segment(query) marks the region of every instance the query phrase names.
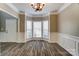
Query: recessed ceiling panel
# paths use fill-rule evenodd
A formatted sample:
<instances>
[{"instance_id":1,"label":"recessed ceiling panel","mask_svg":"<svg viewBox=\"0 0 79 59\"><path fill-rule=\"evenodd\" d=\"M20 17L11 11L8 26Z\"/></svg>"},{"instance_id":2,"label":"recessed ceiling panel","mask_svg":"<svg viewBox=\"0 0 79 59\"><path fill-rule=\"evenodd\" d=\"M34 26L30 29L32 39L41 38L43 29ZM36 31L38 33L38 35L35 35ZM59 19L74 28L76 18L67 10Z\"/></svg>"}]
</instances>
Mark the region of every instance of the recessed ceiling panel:
<instances>
[{"instance_id":1,"label":"recessed ceiling panel","mask_svg":"<svg viewBox=\"0 0 79 59\"><path fill-rule=\"evenodd\" d=\"M46 3L42 11L35 12L35 11L32 7L30 3L13 3L14 6L20 11L25 12L30 15L41 15L48 14L48 13L56 11L60 9L64 3Z\"/></svg>"}]
</instances>

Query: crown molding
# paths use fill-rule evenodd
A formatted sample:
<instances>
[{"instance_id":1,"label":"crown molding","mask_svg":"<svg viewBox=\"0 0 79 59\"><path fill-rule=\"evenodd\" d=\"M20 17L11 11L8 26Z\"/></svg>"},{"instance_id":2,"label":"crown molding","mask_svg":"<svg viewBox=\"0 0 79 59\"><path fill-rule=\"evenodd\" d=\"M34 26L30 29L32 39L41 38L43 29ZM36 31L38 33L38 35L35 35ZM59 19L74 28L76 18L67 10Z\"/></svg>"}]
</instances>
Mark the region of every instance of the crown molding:
<instances>
[{"instance_id":1,"label":"crown molding","mask_svg":"<svg viewBox=\"0 0 79 59\"><path fill-rule=\"evenodd\" d=\"M73 3L65 3L58 11L58 13L60 13L65 9L71 5Z\"/></svg>"},{"instance_id":2,"label":"crown molding","mask_svg":"<svg viewBox=\"0 0 79 59\"><path fill-rule=\"evenodd\" d=\"M50 15L57 15L59 13L57 12L50 12Z\"/></svg>"},{"instance_id":3,"label":"crown molding","mask_svg":"<svg viewBox=\"0 0 79 59\"><path fill-rule=\"evenodd\" d=\"M34 15L25 13L26 16L33 17L45 17L50 15L50 13L38 15Z\"/></svg>"},{"instance_id":4,"label":"crown molding","mask_svg":"<svg viewBox=\"0 0 79 59\"><path fill-rule=\"evenodd\" d=\"M18 18L16 16L3 9L1 7L0 10L8 14L14 16L12 17Z\"/></svg>"},{"instance_id":5,"label":"crown molding","mask_svg":"<svg viewBox=\"0 0 79 59\"><path fill-rule=\"evenodd\" d=\"M10 3L6 3L6 5L7 5L11 8L16 12L19 13L18 9L12 4Z\"/></svg>"},{"instance_id":6,"label":"crown molding","mask_svg":"<svg viewBox=\"0 0 79 59\"><path fill-rule=\"evenodd\" d=\"M56 12L50 12L50 15L56 15L60 13L69 6L72 4L70 3L66 3Z\"/></svg>"}]
</instances>

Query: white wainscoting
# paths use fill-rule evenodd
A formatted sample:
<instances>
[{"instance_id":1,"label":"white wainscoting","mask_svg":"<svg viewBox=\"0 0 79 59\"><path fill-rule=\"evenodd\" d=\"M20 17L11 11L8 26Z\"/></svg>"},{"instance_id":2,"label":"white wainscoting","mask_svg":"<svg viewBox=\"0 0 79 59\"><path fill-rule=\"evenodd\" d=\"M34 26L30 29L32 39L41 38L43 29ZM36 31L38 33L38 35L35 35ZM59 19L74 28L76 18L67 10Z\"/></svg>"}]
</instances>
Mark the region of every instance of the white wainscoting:
<instances>
[{"instance_id":1,"label":"white wainscoting","mask_svg":"<svg viewBox=\"0 0 79 59\"><path fill-rule=\"evenodd\" d=\"M0 32L0 42L7 42L6 37L6 32Z\"/></svg>"},{"instance_id":2,"label":"white wainscoting","mask_svg":"<svg viewBox=\"0 0 79 59\"><path fill-rule=\"evenodd\" d=\"M0 42L12 42L21 43L25 43L26 42L25 37L25 33L19 32L21 33L16 32L16 34L13 34L13 33L8 36L8 39L7 36L8 34L5 32L0 32Z\"/></svg>"},{"instance_id":3,"label":"white wainscoting","mask_svg":"<svg viewBox=\"0 0 79 59\"><path fill-rule=\"evenodd\" d=\"M57 33L59 34L58 44L66 50L73 55L74 55L78 56L79 54L79 37L74 36L66 34L61 33Z\"/></svg>"},{"instance_id":4,"label":"white wainscoting","mask_svg":"<svg viewBox=\"0 0 79 59\"><path fill-rule=\"evenodd\" d=\"M0 32L0 42L16 42L17 38L16 40L16 19L8 19L4 20L6 21L6 28L5 32Z\"/></svg>"},{"instance_id":5,"label":"white wainscoting","mask_svg":"<svg viewBox=\"0 0 79 59\"><path fill-rule=\"evenodd\" d=\"M58 42L58 38L59 36L57 32L51 32L50 35L50 40L49 38L48 42L53 43L57 43Z\"/></svg>"},{"instance_id":6,"label":"white wainscoting","mask_svg":"<svg viewBox=\"0 0 79 59\"><path fill-rule=\"evenodd\" d=\"M16 35L14 34L13 33L8 36L6 35L9 35L5 32L0 32L0 42L17 42ZM13 35L14 35L14 36L13 37Z\"/></svg>"},{"instance_id":7,"label":"white wainscoting","mask_svg":"<svg viewBox=\"0 0 79 59\"><path fill-rule=\"evenodd\" d=\"M58 33L54 32L51 32L50 35L49 39L43 38L39 38L27 39L24 41L35 40L44 40L49 42L50 43L57 43L58 41ZM25 37L26 37L26 36L25 35Z\"/></svg>"},{"instance_id":8,"label":"white wainscoting","mask_svg":"<svg viewBox=\"0 0 79 59\"><path fill-rule=\"evenodd\" d=\"M17 32L17 38L16 36L17 41L15 42L20 43L25 43L26 41L25 37L25 33L23 32Z\"/></svg>"}]
</instances>

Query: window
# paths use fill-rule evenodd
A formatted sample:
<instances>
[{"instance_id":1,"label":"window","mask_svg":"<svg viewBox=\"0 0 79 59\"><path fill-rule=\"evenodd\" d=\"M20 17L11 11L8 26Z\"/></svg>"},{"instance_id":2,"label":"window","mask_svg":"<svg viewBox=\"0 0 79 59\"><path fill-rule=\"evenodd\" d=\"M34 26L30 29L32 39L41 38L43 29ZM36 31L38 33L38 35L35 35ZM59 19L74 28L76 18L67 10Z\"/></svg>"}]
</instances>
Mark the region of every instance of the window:
<instances>
[{"instance_id":1,"label":"window","mask_svg":"<svg viewBox=\"0 0 79 59\"><path fill-rule=\"evenodd\" d=\"M48 21L43 21L43 38L48 38Z\"/></svg>"},{"instance_id":2,"label":"window","mask_svg":"<svg viewBox=\"0 0 79 59\"><path fill-rule=\"evenodd\" d=\"M48 38L48 20L36 21L29 20L29 22L27 19L27 25L26 23L27 27L26 31L27 29L27 35L26 33L27 38L33 38L37 37L44 38Z\"/></svg>"},{"instance_id":3,"label":"window","mask_svg":"<svg viewBox=\"0 0 79 59\"><path fill-rule=\"evenodd\" d=\"M42 34L41 25L41 21L34 21L33 24L33 37L42 37L41 32Z\"/></svg>"},{"instance_id":4,"label":"window","mask_svg":"<svg viewBox=\"0 0 79 59\"><path fill-rule=\"evenodd\" d=\"M27 37L28 38L32 38L32 21L27 21L27 35L26 33Z\"/></svg>"}]
</instances>

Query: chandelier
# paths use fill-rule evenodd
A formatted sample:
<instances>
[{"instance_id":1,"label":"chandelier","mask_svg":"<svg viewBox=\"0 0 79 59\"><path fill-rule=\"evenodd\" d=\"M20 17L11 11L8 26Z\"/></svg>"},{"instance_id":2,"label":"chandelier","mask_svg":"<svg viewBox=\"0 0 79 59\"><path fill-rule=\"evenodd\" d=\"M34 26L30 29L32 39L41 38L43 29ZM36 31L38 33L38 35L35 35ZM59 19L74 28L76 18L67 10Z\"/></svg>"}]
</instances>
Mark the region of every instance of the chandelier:
<instances>
[{"instance_id":1,"label":"chandelier","mask_svg":"<svg viewBox=\"0 0 79 59\"><path fill-rule=\"evenodd\" d=\"M32 8L36 10L34 11L42 11L43 8L45 4L41 3L34 3L30 5L32 6Z\"/></svg>"}]
</instances>

